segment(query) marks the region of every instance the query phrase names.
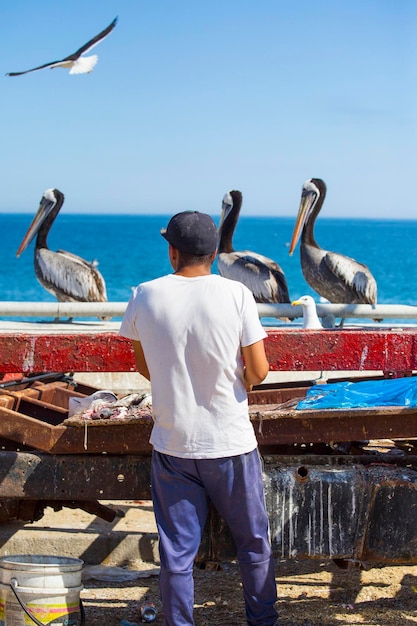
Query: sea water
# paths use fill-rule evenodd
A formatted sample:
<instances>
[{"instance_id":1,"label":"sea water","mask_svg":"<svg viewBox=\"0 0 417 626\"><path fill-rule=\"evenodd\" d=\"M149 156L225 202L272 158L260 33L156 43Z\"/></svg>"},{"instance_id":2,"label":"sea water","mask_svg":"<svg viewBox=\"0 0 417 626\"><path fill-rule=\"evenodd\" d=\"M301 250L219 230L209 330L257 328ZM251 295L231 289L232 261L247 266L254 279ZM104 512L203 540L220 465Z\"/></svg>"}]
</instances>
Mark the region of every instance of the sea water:
<instances>
[{"instance_id":1,"label":"sea water","mask_svg":"<svg viewBox=\"0 0 417 626\"><path fill-rule=\"evenodd\" d=\"M135 285L172 271L167 254L167 244L159 232L169 221L169 215L92 215L63 213L58 216L49 233L48 245L51 250L63 249L79 255L89 261L96 261L106 283L108 300L114 302L127 302ZM417 305L417 221L408 220L400 221L390 220L321 218L316 222L315 235L317 242L322 248L346 255L368 265L378 284L378 304L396 304ZM306 294L312 295L317 303L321 299L306 283L301 270L299 244L290 258L289 247L295 222L294 218L241 216L234 235L233 242L235 249L256 251L275 260L285 272L291 300ZM55 302L54 298L37 281L34 270L34 242L16 259L16 252L33 217L28 214L0 214L2 241L0 248L0 301L14 301ZM212 216L218 224L219 216ZM216 262L212 271L217 272Z\"/></svg>"}]
</instances>

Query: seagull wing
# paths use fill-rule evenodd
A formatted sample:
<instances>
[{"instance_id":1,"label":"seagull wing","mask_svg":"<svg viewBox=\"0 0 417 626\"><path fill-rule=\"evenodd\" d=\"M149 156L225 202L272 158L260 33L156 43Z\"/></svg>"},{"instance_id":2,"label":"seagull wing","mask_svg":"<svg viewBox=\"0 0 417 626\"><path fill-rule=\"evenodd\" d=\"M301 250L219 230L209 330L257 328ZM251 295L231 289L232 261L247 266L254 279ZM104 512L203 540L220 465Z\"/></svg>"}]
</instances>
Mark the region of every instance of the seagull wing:
<instances>
[{"instance_id":1,"label":"seagull wing","mask_svg":"<svg viewBox=\"0 0 417 626\"><path fill-rule=\"evenodd\" d=\"M118 17L116 17L109 26L102 31L97 35L82 46L74 53L63 60L70 60L78 58L80 56L85 52L89 50L95 46L113 30L118 20Z\"/></svg>"},{"instance_id":2,"label":"seagull wing","mask_svg":"<svg viewBox=\"0 0 417 626\"><path fill-rule=\"evenodd\" d=\"M17 76L43 69L49 67L53 67L62 62L63 61L54 61L56 62L47 63L42 65L25 71L19 72L11 72L6 74L6 76Z\"/></svg>"},{"instance_id":3,"label":"seagull wing","mask_svg":"<svg viewBox=\"0 0 417 626\"><path fill-rule=\"evenodd\" d=\"M116 17L109 26L81 47L75 52L61 60L47 63L25 71L19 72L11 72L6 74L6 76L17 76L47 68L50 68L62 66L66 67L71 66L72 62L76 62L77 60L82 54L96 45L113 30L117 22L118 18ZM72 72L73 73L82 73L92 70L97 61L97 57L92 57L93 60L88 69L84 69Z\"/></svg>"}]
</instances>

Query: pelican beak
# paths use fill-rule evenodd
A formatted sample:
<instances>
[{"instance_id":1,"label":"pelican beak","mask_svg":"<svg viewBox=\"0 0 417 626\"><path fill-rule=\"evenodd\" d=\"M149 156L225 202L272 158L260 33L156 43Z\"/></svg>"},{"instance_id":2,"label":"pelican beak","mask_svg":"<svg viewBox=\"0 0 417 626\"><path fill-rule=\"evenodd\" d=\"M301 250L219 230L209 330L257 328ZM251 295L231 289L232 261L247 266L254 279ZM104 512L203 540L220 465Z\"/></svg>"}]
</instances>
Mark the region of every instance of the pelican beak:
<instances>
[{"instance_id":1,"label":"pelican beak","mask_svg":"<svg viewBox=\"0 0 417 626\"><path fill-rule=\"evenodd\" d=\"M56 204L56 201L42 197L38 210L19 248L16 253L16 257L19 257L23 251L27 248L37 233L47 217Z\"/></svg>"},{"instance_id":2,"label":"pelican beak","mask_svg":"<svg viewBox=\"0 0 417 626\"><path fill-rule=\"evenodd\" d=\"M222 202L222 210L220 219L217 231L220 233L221 230L224 222L226 218L229 214L233 207L233 200L231 195L228 191L224 196Z\"/></svg>"},{"instance_id":3,"label":"pelican beak","mask_svg":"<svg viewBox=\"0 0 417 626\"><path fill-rule=\"evenodd\" d=\"M310 214L312 207L316 201L317 195L312 191L303 189L300 203L296 221L289 251L290 257L293 253L303 228Z\"/></svg>"}]
</instances>

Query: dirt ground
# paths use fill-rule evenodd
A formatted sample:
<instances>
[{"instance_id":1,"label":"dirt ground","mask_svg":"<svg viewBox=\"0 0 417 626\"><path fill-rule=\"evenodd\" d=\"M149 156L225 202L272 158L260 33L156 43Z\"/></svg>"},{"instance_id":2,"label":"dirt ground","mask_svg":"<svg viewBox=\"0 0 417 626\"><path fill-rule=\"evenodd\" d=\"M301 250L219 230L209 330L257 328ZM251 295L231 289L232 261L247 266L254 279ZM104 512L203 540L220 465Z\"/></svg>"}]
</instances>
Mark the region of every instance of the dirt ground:
<instances>
[{"instance_id":1,"label":"dirt ground","mask_svg":"<svg viewBox=\"0 0 417 626\"><path fill-rule=\"evenodd\" d=\"M342 570L331 562L276 560L276 576L279 599L277 605L280 626L342 626L353 624L372 626L409 626L417 624L417 566L375 568L367 571L353 570ZM147 600L154 602L159 612L153 624L162 626L164 621L160 606L157 575L152 576L125 583L106 583L91 579L84 582L84 589L81 594L86 616L86 626L119 626L122 619L140 624L139 609L140 603ZM195 569L195 626L242 626L246 624L237 565L233 562L222 563L220 571Z\"/></svg>"},{"instance_id":2,"label":"dirt ground","mask_svg":"<svg viewBox=\"0 0 417 626\"><path fill-rule=\"evenodd\" d=\"M276 559L275 564L278 599L279 626L346 626L352 624L367 626L417 626L417 566L394 566L364 570L339 568L332 561ZM153 535L156 530L151 503L147 501L117 501L117 508L125 511L125 516L110 524L78 509L55 512L49 509L41 520L28 526L32 532L48 532L52 540L58 532L60 537L71 536L75 530L80 538L76 545L68 544L73 556L82 551L81 539L86 533L94 544L96 533L105 535L110 529L114 533L128 532L131 540L123 554L126 558L126 569L117 566L115 576L109 566L85 566L88 572L95 567L104 573L100 580L83 574L83 588L81 595L86 617L85 626L119 626L123 619L140 625L139 608L143 601L152 601L158 610L155 626L164 626L164 621L159 598L157 549L151 563L134 559L133 547L141 536L137 530ZM220 569L195 569L195 626L246 626L238 567L236 563L228 561L220 564ZM128 582L120 582L120 575L125 573L136 578ZM64 545L58 541L59 548Z\"/></svg>"}]
</instances>

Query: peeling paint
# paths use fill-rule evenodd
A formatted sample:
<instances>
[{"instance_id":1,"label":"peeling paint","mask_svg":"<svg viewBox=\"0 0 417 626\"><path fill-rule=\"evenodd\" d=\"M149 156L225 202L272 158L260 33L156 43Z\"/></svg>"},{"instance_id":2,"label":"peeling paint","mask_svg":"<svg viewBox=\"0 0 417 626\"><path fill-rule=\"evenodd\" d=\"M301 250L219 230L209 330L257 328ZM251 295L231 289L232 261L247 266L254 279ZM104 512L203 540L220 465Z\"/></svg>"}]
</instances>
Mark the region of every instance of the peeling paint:
<instances>
[{"instance_id":1,"label":"peeling paint","mask_svg":"<svg viewBox=\"0 0 417 626\"><path fill-rule=\"evenodd\" d=\"M366 362L366 360L368 353L368 346L365 345L362 351L362 353L360 359L359 370L362 371Z\"/></svg>"},{"instance_id":2,"label":"peeling paint","mask_svg":"<svg viewBox=\"0 0 417 626\"><path fill-rule=\"evenodd\" d=\"M35 354L36 350L36 336L29 336L29 345L23 354L22 369L23 372L29 372L33 371L34 359Z\"/></svg>"},{"instance_id":3,"label":"peeling paint","mask_svg":"<svg viewBox=\"0 0 417 626\"><path fill-rule=\"evenodd\" d=\"M391 329L364 330L360 329L328 329L309 334L296 329L267 329L266 349L271 371L294 371L379 370L393 372L405 372L417 370L417 352L411 348L417 341L417 329L404 329L401 333ZM114 331L52 332L46 326L33 332L0 332L1 372L21 371L25 368L29 371L55 371L64 369L68 371L128 372L136 370L131 342ZM32 348L36 337L36 351Z\"/></svg>"},{"instance_id":4,"label":"peeling paint","mask_svg":"<svg viewBox=\"0 0 417 626\"><path fill-rule=\"evenodd\" d=\"M359 562L398 563L415 563L417 559L417 527L414 520L417 506L417 470L381 464L368 466L352 465L344 467L330 467L314 465L314 456L309 465L309 479L304 482L296 481L296 468L291 466L275 468L266 464L266 483L267 507L270 518L271 538L274 551L280 558L328 558L353 560Z\"/></svg>"},{"instance_id":5,"label":"peeling paint","mask_svg":"<svg viewBox=\"0 0 417 626\"><path fill-rule=\"evenodd\" d=\"M334 552L333 547L333 525L332 502L332 483L330 482L328 486L327 497L327 517L328 539L328 545L329 555L332 556Z\"/></svg>"}]
</instances>

